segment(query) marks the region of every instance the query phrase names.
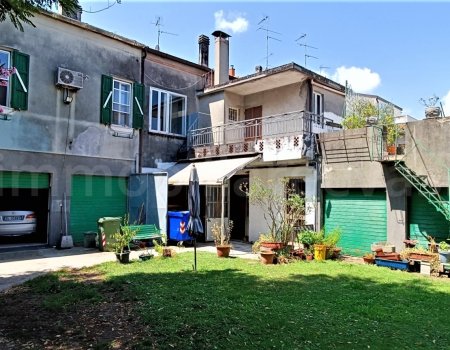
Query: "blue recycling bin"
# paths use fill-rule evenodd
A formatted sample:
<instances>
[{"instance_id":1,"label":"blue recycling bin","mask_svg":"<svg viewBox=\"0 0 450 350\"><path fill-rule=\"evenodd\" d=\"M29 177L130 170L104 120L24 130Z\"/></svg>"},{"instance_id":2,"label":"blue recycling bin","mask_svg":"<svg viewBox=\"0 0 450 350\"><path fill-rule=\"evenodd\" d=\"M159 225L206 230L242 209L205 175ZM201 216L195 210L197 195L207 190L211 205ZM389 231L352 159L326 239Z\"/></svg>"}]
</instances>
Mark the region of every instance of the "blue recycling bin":
<instances>
[{"instance_id":1,"label":"blue recycling bin","mask_svg":"<svg viewBox=\"0 0 450 350\"><path fill-rule=\"evenodd\" d=\"M189 211L168 211L168 225L169 239L177 241L185 241L193 239L189 235L187 228L188 223L189 219Z\"/></svg>"}]
</instances>

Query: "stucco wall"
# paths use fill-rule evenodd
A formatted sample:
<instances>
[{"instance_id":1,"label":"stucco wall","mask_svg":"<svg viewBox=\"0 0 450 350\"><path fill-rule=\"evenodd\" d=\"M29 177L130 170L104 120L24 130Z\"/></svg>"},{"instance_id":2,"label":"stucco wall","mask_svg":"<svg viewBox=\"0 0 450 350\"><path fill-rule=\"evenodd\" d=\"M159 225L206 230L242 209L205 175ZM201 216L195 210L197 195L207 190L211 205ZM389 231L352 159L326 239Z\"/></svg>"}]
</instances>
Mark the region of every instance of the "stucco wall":
<instances>
[{"instance_id":1,"label":"stucco wall","mask_svg":"<svg viewBox=\"0 0 450 350\"><path fill-rule=\"evenodd\" d=\"M306 89L302 89L301 84L293 84L275 89L269 90L254 94L248 95L244 97L244 104L245 108L260 106L262 106L262 112L263 116L267 116L291 112L304 110L306 101Z\"/></svg>"},{"instance_id":2,"label":"stucco wall","mask_svg":"<svg viewBox=\"0 0 450 350\"><path fill-rule=\"evenodd\" d=\"M273 180L276 184L276 188L281 192L283 189L279 179L287 178L304 177L305 179L305 196L309 213L306 216L306 224L315 225L315 212L314 204L316 196L316 176L315 169L311 167L301 166L297 167L284 167L276 168L250 169L249 176L250 185L255 178L259 178L264 181ZM249 241L256 241L261 233L267 233L268 229L268 225L264 219L264 212L261 208L251 204L249 204Z\"/></svg>"},{"instance_id":3,"label":"stucco wall","mask_svg":"<svg viewBox=\"0 0 450 350\"><path fill-rule=\"evenodd\" d=\"M450 118L444 118L440 119L428 119L407 123L405 127L405 141L406 145L405 150L406 155L405 160L406 165L413 170L419 175L427 175L431 180L435 187L449 187L450 179L449 180L450 156L449 150L450 148Z\"/></svg>"},{"instance_id":4,"label":"stucco wall","mask_svg":"<svg viewBox=\"0 0 450 350\"><path fill-rule=\"evenodd\" d=\"M378 157L377 147L377 143L372 144L372 129L361 128L361 129L346 130L326 133L321 135L321 148L323 156L322 173L322 188L385 188L385 180L382 165L380 162L371 159Z\"/></svg>"},{"instance_id":5,"label":"stucco wall","mask_svg":"<svg viewBox=\"0 0 450 350\"><path fill-rule=\"evenodd\" d=\"M224 97L225 95L223 91L221 91L211 94L203 95L199 97L199 111L201 114L199 117L199 128L221 125L224 123L225 111Z\"/></svg>"},{"instance_id":6,"label":"stucco wall","mask_svg":"<svg viewBox=\"0 0 450 350\"><path fill-rule=\"evenodd\" d=\"M0 148L60 153L65 151L69 154L103 157L133 158L137 152L138 138L124 140L113 136L111 130L100 123L100 111L101 75L105 74L132 82L140 79L140 50L128 45L42 15L38 15L32 19L37 28L25 26L25 32L18 31L8 21L0 23L0 47L15 49L30 56L29 102L27 111L15 112L11 121L2 123L0 130ZM55 86L57 66L81 72L87 76L83 88L73 94L73 102L67 105L63 103L63 92Z\"/></svg>"}]
</instances>

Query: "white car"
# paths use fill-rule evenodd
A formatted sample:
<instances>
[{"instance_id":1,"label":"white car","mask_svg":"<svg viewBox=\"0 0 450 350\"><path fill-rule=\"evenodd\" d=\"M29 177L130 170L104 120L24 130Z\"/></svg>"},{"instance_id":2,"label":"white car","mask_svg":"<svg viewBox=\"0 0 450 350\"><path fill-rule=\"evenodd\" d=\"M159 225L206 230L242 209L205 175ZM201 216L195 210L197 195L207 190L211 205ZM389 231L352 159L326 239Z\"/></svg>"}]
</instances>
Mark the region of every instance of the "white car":
<instances>
[{"instance_id":1,"label":"white car","mask_svg":"<svg viewBox=\"0 0 450 350\"><path fill-rule=\"evenodd\" d=\"M15 236L28 235L34 233L36 230L36 222L37 222L35 213L32 211L0 211L0 236Z\"/></svg>"}]
</instances>

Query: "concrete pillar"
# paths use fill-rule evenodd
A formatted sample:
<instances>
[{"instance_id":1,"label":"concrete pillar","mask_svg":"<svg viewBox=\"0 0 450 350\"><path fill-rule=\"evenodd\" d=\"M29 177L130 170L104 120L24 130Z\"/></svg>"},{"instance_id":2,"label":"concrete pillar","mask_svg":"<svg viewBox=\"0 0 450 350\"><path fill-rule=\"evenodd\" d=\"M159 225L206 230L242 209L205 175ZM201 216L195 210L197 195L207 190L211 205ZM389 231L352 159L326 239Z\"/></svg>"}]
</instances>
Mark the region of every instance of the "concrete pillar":
<instances>
[{"instance_id":1,"label":"concrete pillar","mask_svg":"<svg viewBox=\"0 0 450 350\"><path fill-rule=\"evenodd\" d=\"M400 252L404 247L403 240L407 238L408 229L407 226L407 193L408 185L405 179L394 169L393 165L383 165L383 171L385 176L386 182L387 208L387 241L395 246L396 252Z\"/></svg>"}]
</instances>

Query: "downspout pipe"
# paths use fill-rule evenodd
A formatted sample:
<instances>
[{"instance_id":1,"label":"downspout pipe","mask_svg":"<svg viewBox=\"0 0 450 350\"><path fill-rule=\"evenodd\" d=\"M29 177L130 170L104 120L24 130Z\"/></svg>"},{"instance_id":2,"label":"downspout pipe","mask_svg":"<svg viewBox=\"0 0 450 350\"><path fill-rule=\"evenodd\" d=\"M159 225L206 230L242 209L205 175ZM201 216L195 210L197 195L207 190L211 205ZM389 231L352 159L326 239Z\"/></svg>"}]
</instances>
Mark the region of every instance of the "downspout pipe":
<instances>
[{"instance_id":1,"label":"downspout pipe","mask_svg":"<svg viewBox=\"0 0 450 350\"><path fill-rule=\"evenodd\" d=\"M139 129L138 160L138 173L142 173L142 164L143 144L143 137L144 133L143 130L145 126L145 121L143 124L143 128ZM145 99L145 63L147 55L147 47L143 47L142 49L141 60L141 67L140 71L141 75L140 78L140 82L144 87L144 97ZM145 115L144 117L144 122L145 120ZM144 108L144 106L141 107Z\"/></svg>"}]
</instances>

